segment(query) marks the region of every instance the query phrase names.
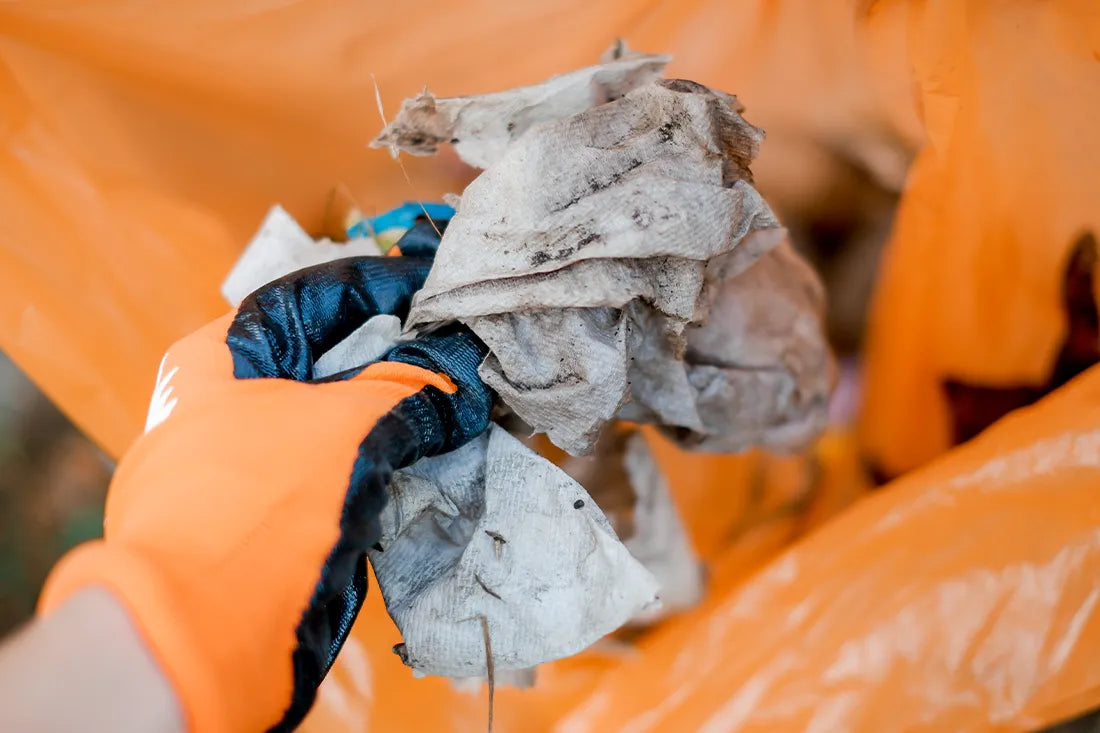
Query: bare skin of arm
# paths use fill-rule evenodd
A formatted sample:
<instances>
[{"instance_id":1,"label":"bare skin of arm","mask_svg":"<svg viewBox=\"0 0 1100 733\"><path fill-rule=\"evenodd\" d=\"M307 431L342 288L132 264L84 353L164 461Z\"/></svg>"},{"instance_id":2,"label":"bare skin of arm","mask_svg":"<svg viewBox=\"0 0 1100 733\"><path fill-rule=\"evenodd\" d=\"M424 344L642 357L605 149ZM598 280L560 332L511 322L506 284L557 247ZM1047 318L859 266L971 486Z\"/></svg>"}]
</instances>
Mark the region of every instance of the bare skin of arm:
<instances>
[{"instance_id":1,"label":"bare skin of arm","mask_svg":"<svg viewBox=\"0 0 1100 733\"><path fill-rule=\"evenodd\" d=\"M80 731L114 731L118 733L184 733L183 717L171 686L146 647L123 605L109 591L96 587L79 592L48 616L35 620L0 645L0 730L45 733Z\"/></svg>"}]
</instances>

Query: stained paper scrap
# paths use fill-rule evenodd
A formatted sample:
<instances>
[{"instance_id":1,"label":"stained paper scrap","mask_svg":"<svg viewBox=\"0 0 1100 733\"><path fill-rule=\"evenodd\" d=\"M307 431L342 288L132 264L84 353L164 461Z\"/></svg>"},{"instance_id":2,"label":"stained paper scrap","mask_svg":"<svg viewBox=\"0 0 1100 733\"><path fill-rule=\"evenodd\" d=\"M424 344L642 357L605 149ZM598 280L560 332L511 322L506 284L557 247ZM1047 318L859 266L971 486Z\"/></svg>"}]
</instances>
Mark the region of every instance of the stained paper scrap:
<instances>
[{"instance_id":1,"label":"stained paper scrap","mask_svg":"<svg viewBox=\"0 0 1100 733\"><path fill-rule=\"evenodd\" d=\"M456 319L465 323L491 348L480 374L519 417L571 454L588 453L604 424L631 400L641 402L655 422L705 432L706 426L679 397L657 388L640 393L631 380L632 364L646 357L650 373L683 379L687 325L706 322L708 313L707 274L709 261L733 251L750 234L757 244L735 259L743 269L784 237L771 210L752 186L749 166L763 134L740 117L735 98L692 82L667 80L642 85L617 100L533 127L506 147L501 157L468 186L444 236L425 286L416 296L405 328L413 330Z\"/></svg>"},{"instance_id":2,"label":"stained paper scrap","mask_svg":"<svg viewBox=\"0 0 1100 733\"><path fill-rule=\"evenodd\" d=\"M658 581L628 552L588 493L569 476L494 424L487 432L464 447L443 456L424 459L394 475L390 488L391 499L382 515L382 549L369 555L387 607L403 637L402 657L410 667L423 673L456 677L483 676L487 670L481 618L487 619L495 667L502 670L521 669L577 653L657 601Z\"/></svg>"}]
</instances>

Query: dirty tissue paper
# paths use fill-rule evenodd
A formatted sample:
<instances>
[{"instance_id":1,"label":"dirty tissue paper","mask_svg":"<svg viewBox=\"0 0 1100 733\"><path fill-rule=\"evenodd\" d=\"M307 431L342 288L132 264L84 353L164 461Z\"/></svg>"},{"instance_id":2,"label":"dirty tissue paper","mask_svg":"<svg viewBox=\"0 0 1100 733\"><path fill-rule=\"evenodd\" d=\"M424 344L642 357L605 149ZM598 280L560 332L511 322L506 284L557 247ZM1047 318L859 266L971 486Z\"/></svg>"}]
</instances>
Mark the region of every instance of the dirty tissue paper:
<instances>
[{"instance_id":1,"label":"dirty tissue paper","mask_svg":"<svg viewBox=\"0 0 1100 733\"><path fill-rule=\"evenodd\" d=\"M724 354L716 364L693 364L688 326L706 326L714 292L784 240L785 232L752 184L749 168L763 134L740 117L736 98L684 80L647 80L619 96L578 113L566 106L558 117L541 108L538 123L516 137L488 125L464 131L468 144L482 134L501 144L483 145L467 161L488 166L464 191L436 254L436 263L413 304L405 329L413 333L453 319L465 323L489 346L490 354L480 369L482 377L523 421L573 455L589 453L603 425L626 409L631 416L681 430L700 448L741 449L761 443L783 448L799 447L824 425L828 354L823 342L811 334L804 360L774 365L789 378L773 380L765 392L738 395L739 404L751 408L740 415L723 409L720 371L736 370L746 354ZM422 102L404 110L375 142L400 148L418 127L436 129ZM459 98L465 111L500 107L501 94ZM791 270L793 276L817 283L812 272ZM807 426L804 430L778 429L793 421ZM748 429L737 421L756 420Z\"/></svg>"}]
</instances>

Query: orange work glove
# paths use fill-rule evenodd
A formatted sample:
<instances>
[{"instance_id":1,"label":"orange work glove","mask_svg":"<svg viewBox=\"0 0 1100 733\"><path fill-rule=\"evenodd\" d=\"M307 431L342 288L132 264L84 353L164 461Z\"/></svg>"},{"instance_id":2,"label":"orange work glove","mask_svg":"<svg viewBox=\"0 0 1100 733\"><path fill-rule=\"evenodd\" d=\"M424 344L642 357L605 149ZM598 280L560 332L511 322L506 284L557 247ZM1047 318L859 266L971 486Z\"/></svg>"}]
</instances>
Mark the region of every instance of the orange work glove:
<instances>
[{"instance_id":1,"label":"orange work glove","mask_svg":"<svg viewBox=\"0 0 1100 733\"><path fill-rule=\"evenodd\" d=\"M123 600L144 639L176 689L192 731L290 730L302 720L357 614L366 592L365 551L379 540L378 519L392 471L425 456L453 450L486 429L492 396L476 374L486 348L460 326L394 347L381 361L322 380L311 381L315 359L376 313L405 315L431 264L426 258L349 258L296 272L248 296L235 315L217 320L174 345L164 357L146 429L120 463L107 497L104 539L82 545L63 559L48 581L39 606L44 613L87 585L107 586Z\"/></svg>"}]
</instances>

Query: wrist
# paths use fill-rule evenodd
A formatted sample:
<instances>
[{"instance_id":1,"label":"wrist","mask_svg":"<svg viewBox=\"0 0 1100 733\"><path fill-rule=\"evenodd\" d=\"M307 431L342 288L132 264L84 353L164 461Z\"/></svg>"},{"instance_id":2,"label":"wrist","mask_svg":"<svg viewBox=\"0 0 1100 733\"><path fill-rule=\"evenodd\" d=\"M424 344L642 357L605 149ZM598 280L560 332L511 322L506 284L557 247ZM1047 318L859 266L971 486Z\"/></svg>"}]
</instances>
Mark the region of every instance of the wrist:
<instances>
[{"instance_id":1,"label":"wrist","mask_svg":"<svg viewBox=\"0 0 1100 733\"><path fill-rule=\"evenodd\" d=\"M89 587L106 588L126 611L141 642L155 661L174 692L182 710L185 729L215 732L244 729L234 721L233 711L225 698L226 687L213 663L216 656L209 653L189 622L186 604L179 603L180 590L172 587L169 574L139 552L98 540L79 546L63 558L48 578L39 601L38 615L48 614Z\"/></svg>"},{"instance_id":2,"label":"wrist","mask_svg":"<svg viewBox=\"0 0 1100 733\"><path fill-rule=\"evenodd\" d=\"M45 617L37 619L0 647L0 730L31 730L47 733L106 729L118 733L182 733L184 722L179 702L165 675L140 638L132 618L115 595L99 586L78 591ZM63 696L64 704L58 705L59 693Z\"/></svg>"}]
</instances>

